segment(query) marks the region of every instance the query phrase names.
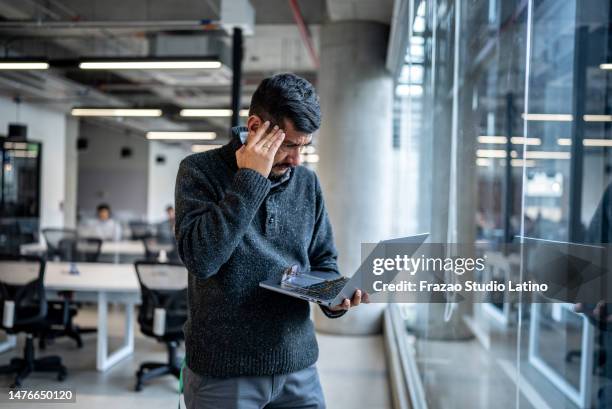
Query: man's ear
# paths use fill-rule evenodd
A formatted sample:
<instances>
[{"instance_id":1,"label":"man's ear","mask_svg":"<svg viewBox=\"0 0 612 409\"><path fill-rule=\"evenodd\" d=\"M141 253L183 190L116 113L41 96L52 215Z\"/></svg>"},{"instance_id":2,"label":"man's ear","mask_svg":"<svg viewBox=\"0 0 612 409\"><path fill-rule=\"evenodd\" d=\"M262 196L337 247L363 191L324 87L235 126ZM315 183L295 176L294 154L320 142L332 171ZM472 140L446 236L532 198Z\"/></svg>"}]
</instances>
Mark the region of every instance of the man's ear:
<instances>
[{"instance_id":1,"label":"man's ear","mask_svg":"<svg viewBox=\"0 0 612 409\"><path fill-rule=\"evenodd\" d=\"M250 135L251 132L256 132L262 124L263 122L259 116L255 115L252 115L248 117L247 121L246 126Z\"/></svg>"}]
</instances>

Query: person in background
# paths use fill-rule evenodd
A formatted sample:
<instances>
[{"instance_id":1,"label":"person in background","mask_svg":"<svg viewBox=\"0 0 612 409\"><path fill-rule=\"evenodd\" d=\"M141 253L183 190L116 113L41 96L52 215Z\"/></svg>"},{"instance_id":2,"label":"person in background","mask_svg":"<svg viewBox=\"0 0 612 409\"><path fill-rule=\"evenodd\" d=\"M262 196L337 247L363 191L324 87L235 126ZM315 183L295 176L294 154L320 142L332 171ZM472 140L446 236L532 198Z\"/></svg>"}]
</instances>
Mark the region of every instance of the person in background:
<instances>
[{"instance_id":1,"label":"person in background","mask_svg":"<svg viewBox=\"0 0 612 409\"><path fill-rule=\"evenodd\" d=\"M174 241L174 237L175 235L174 231L175 227L175 211L173 205L168 205L166 208L167 219L157 225L157 235L160 240L169 241Z\"/></svg>"},{"instance_id":2,"label":"person in background","mask_svg":"<svg viewBox=\"0 0 612 409\"><path fill-rule=\"evenodd\" d=\"M103 240L107 240L116 241L121 239L121 226L117 221L113 219L110 206L105 203L97 205L97 218L93 220L85 226L86 235L97 237Z\"/></svg>"}]
</instances>

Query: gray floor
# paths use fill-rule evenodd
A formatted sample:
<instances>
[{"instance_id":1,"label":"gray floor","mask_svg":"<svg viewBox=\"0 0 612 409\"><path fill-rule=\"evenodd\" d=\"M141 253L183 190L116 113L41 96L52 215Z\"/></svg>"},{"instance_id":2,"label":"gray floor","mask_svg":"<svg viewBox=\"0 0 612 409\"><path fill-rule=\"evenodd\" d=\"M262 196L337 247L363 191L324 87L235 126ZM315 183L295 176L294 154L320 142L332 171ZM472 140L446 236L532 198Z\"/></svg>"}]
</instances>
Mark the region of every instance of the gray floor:
<instances>
[{"instance_id":1,"label":"gray floor","mask_svg":"<svg viewBox=\"0 0 612 409\"><path fill-rule=\"evenodd\" d=\"M494 408L499 409L577 409L577 406L566 397L541 373L528 362L528 349L529 321L524 321L521 332L520 355L517 350L517 341L518 333L516 325L505 328L495 324L494 320L488 320L489 326L484 330L490 337L490 346L486 348L478 338L461 341L417 340L418 354L417 361L426 392L428 407L432 409L461 409L465 408L482 409ZM569 379L575 382L578 378L579 360L568 363L564 361L566 352L580 347L579 337L580 333L573 329L542 325L541 336L539 343L544 359ZM593 406L595 406L597 390L608 381L597 376L591 376L593 392Z\"/></svg>"},{"instance_id":2,"label":"gray floor","mask_svg":"<svg viewBox=\"0 0 612 409\"><path fill-rule=\"evenodd\" d=\"M148 360L165 361L165 351L163 346L143 336L137 330L135 342L135 354L104 373L95 371L96 334L86 335L84 348L79 350L72 341L66 339L57 341L40 356L52 354L60 355L69 370L69 377L64 383L57 383L52 374L32 374L23 386L30 388L65 387L76 391L78 408L97 409L144 408L151 409L176 407L178 402L177 381L169 377L153 381L140 393L133 392L134 374L140 363ZM329 409L353 407L358 408L390 409L390 401L382 336L350 337L318 335L320 349L319 372ZM111 330L111 349L119 344L122 331L121 311L117 310L112 311ZM95 309L82 311L77 318L80 326L95 326ZM21 337L17 349L0 354L0 365L7 364L11 357L21 353L23 338ZM25 408L24 404L1 404L2 408ZM74 408L75 404L54 404L53 408ZM10 378L0 376L0 385L8 386Z\"/></svg>"}]
</instances>

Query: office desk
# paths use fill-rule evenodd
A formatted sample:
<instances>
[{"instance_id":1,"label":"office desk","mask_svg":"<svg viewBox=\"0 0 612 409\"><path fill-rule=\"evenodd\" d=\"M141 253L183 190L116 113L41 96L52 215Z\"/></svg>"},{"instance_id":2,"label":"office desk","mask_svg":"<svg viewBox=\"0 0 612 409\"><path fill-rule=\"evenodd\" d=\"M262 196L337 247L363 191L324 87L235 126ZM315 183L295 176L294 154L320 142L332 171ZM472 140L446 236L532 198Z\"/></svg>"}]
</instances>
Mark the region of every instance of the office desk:
<instances>
[{"instance_id":1,"label":"office desk","mask_svg":"<svg viewBox=\"0 0 612 409\"><path fill-rule=\"evenodd\" d=\"M126 255L137 256L144 256L145 252L145 248L143 242L139 240L124 240L120 241L103 241L100 254L110 256ZM36 242L38 243L31 243L20 245L20 252L25 255L30 254L43 254L47 251L45 244Z\"/></svg>"},{"instance_id":2,"label":"office desk","mask_svg":"<svg viewBox=\"0 0 612 409\"><path fill-rule=\"evenodd\" d=\"M45 273L45 288L49 299L61 299L60 291L70 291L74 293L74 301L92 301L97 303L98 314L97 329L97 353L96 366L98 371L105 371L115 364L133 353L134 347L134 305L140 303L140 289L135 270L133 264L91 263L76 263L80 274L76 275L69 274L69 263L59 262L47 262ZM109 354L108 347L108 302L115 302L125 305L126 315L124 338L122 346L116 351Z\"/></svg>"},{"instance_id":3,"label":"office desk","mask_svg":"<svg viewBox=\"0 0 612 409\"><path fill-rule=\"evenodd\" d=\"M101 254L110 255L118 254L135 255L144 255L145 251L144 244L138 240L123 240L121 241L103 241L101 249ZM21 254L40 254L46 252L46 246L42 243L37 242L35 243L28 243L20 246L20 250Z\"/></svg>"}]
</instances>

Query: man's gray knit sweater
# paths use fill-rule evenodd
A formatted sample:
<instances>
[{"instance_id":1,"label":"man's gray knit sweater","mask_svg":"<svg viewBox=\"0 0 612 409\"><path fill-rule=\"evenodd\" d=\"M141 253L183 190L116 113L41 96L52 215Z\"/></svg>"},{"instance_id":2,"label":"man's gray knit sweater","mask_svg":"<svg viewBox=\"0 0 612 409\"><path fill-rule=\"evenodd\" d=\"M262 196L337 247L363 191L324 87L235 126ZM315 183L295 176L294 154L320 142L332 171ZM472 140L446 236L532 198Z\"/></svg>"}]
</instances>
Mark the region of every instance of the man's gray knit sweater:
<instances>
[{"instance_id":1,"label":"man's gray knit sweater","mask_svg":"<svg viewBox=\"0 0 612 409\"><path fill-rule=\"evenodd\" d=\"M186 349L186 363L191 370L202 375L221 377L282 374L302 370L317 361L318 348L307 302L260 288L259 282L272 278L280 279L284 269L296 263L303 270L327 271L338 275L335 246L318 179L313 172L303 167L294 168L288 178L276 185L252 169L237 169L235 152L242 144L235 135L229 143L218 149L189 156L180 165L176 185L176 233L179 253L189 273L188 295L189 311L185 327ZM327 316L340 316L323 309Z\"/></svg>"}]
</instances>

